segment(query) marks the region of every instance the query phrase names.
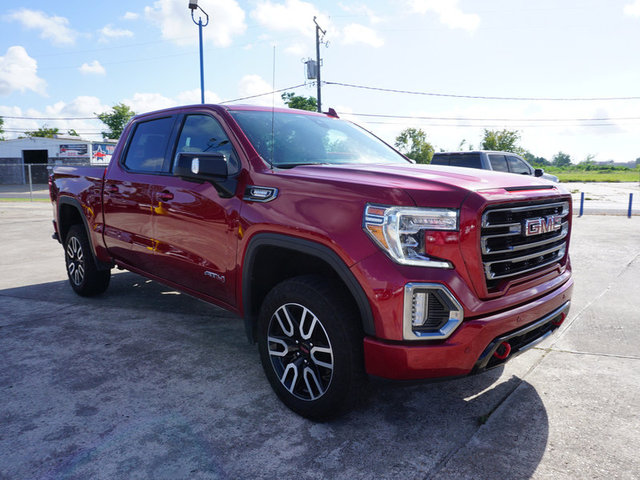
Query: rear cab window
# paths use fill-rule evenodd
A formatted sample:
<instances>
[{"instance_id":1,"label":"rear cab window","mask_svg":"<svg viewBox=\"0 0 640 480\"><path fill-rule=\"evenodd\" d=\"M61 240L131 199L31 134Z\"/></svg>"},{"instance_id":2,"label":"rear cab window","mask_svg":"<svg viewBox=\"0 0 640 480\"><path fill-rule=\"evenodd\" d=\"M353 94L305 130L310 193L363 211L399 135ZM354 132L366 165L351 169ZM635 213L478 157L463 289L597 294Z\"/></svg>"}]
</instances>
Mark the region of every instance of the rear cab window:
<instances>
[{"instance_id":1,"label":"rear cab window","mask_svg":"<svg viewBox=\"0 0 640 480\"><path fill-rule=\"evenodd\" d=\"M471 152L471 153L448 154L440 155L435 154L431 163L435 165L445 165L469 168L482 168L480 154Z\"/></svg>"},{"instance_id":2,"label":"rear cab window","mask_svg":"<svg viewBox=\"0 0 640 480\"><path fill-rule=\"evenodd\" d=\"M141 173L159 173L168 172L168 163L166 157L167 148L171 135L175 119L173 116L170 116L141 122L137 124L133 133L127 149L126 155L121 164L129 171Z\"/></svg>"}]
</instances>

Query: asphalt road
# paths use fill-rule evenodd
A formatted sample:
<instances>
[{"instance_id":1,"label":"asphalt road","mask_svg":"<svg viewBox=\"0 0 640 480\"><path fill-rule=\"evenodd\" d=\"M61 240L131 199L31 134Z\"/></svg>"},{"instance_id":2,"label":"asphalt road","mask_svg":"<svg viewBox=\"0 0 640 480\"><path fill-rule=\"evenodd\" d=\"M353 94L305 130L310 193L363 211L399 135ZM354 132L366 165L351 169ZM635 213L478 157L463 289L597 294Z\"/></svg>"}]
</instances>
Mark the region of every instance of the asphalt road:
<instances>
[{"instance_id":1,"label":"asphalt road","mask_svg":"<svg viewBox=\"0 0 640 480\"><path fill-rule=\"evenodd\" d=\"M48 204L0 203L0 479L260 478L343 479L518 479L601 478L636 479L640 477L640 308L640 219L621 216L587 216L575 219L571 250L576 284L570 316L556 336L497 370L458 380L416 385L370 382L367 402L342 418L328 423L314 423L297 416L279 403L262 374L256 347L247 344L241 321L223 311L128 272L116 273L106 294L91 300L77 297L66 283L62 248L51 239L51 209Z\"/></svg>"}]
</instances>

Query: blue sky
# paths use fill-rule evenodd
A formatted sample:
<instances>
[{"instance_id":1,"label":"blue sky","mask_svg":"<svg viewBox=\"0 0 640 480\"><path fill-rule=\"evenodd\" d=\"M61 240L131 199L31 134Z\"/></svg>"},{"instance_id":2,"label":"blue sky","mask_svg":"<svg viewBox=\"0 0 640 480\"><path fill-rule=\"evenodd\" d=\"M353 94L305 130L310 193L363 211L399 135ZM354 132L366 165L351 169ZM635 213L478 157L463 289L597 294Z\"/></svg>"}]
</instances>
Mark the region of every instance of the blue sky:
<instances>
[{"instance_id":1,"label":"blue sky","mask_svg":"<svg viewBox=\"0 0 640 480\"><path fill-rule=\"evenodd\" d=\"M390 142L405 127L422 128L437 149L453 150L480 143L483 128L520 130L523 148L549 159L561 149L578 162L593 154L596 160L632 161L640 156L640 0L581 1L467 0L327 1L275 0L199 0L199 5L211 16L210 24L204 29L206 101L211 103L264 93L305 83L303 59L315 56L313 16L327 32L321 51L323 61L322 80L335 83L451 96L417 95L335 85L323 85L323 107L334 107L340 115L354 120ZM86 119L122 101L139 113L174 105L200 102L197 26L192 23L187 0L152 0L93 2L70 0L59 2L25 0L21 2L4 1L0 7L0 115L5 118L6 139L45 125L66 130L72 128L90 139L104 127L99 121ZM297 95L315 95L315 86L310 82L294 90ZM272 105L273 97L269 95L242 102ZM501 99L455 97L497 97Z\"/></svg>"}]
</instances>

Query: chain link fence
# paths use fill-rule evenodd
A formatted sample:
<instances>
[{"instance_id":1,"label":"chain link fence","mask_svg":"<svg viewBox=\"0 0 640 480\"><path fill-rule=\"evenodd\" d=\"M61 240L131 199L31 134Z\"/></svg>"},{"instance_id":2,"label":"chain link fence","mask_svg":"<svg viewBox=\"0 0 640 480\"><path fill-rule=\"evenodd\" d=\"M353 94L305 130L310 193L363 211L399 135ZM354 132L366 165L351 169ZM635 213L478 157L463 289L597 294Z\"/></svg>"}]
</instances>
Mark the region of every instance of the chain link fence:
<instances>
[{"instance_id":1,"label":"chain link fence","mask_svg":"<svg viewBox=\"0 0 640 480\"><path fill-rule=\"evenodd\" d=\"M61 166L105 166L108 164L99 164L92 162L88 158L59 159L53 160L48 163L24 163L20 161L13 162L5 160L0 163L0 198L6 198L31 199L29 200L48 198L48 178L54 167Z\"/></svg>"}]
</instances>

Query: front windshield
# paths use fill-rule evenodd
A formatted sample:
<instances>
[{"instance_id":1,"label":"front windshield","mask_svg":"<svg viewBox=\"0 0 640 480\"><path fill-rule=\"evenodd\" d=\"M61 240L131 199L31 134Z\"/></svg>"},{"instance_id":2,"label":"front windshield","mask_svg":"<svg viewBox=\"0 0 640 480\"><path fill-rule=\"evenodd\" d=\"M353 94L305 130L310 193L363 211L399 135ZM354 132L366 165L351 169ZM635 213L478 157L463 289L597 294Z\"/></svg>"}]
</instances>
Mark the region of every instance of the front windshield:
<instances>
[{"instance_id":1,"label":"front windshield","mask_svg":"<svg viewBox=\"0 0 640 480\"><path fill-rule=\"evenodd\" d=\"M252 144L264 160L275 166L284 168L304 164L403 163L407 163L406 159L381 141L361 128L351 123L334 118L305 114L282 112L237 110L229 112L241 127Z\"/></svg>"}]
</instances>

